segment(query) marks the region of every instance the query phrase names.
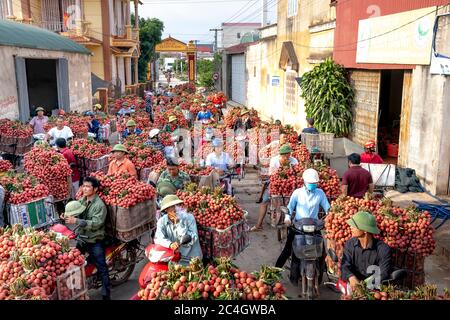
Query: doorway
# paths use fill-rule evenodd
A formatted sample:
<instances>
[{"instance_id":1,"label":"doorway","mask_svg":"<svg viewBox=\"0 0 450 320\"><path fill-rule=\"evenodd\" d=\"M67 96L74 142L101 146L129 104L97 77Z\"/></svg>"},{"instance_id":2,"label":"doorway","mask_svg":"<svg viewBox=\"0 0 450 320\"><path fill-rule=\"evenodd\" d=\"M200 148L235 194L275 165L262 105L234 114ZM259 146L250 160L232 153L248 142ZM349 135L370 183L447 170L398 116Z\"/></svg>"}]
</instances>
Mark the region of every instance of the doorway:
<instances>
[{"instance_id":1,"label":"doorway","mask_svg":"<svg viewBox=\"0 0 450 320\"><path fill-rule=\"evenodd\" d=\"M402 104L404 70L382 70L381 75L379 107L377 140L378 142L378 151L385 163L397 164L398 158L400 127Z\"/></svg>"},{"instance_id":2,"label":"doorway","mask_svg":"<svg viewBox=\"0 0 450 320\"><path fill-rule=\"evenodd\" d=\"M58 109L58 98L57 75L57 60L43 59L25 59L27 76L28 94L30 115L35 116L35 109L38 107L44 107L46 115L51 115L53 109Z\"/></svg>"}]
</instances>

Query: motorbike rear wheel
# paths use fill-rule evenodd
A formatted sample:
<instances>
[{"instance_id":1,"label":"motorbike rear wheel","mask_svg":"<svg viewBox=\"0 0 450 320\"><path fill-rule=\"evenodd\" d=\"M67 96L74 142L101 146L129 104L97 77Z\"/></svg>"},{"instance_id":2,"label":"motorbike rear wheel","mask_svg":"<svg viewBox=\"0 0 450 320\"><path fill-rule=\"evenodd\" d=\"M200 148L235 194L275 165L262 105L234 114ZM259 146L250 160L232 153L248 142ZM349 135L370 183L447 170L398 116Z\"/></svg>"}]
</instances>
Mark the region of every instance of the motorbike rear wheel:
<instances>
[{"instance_id":1,"label":"motorbike rear wheel","mask_svg":"<svg viewBox=\"0 0 450 320\"><path fill-rule=\"evenodd\" d=\"M112 266L109 271L110 281L112 286L118 286L124 283L129 279L132 274L134 270L137 258L137 249L133 246L126 245L121 251L114 255L113 259Z\"/></svg>"}]
</instances>

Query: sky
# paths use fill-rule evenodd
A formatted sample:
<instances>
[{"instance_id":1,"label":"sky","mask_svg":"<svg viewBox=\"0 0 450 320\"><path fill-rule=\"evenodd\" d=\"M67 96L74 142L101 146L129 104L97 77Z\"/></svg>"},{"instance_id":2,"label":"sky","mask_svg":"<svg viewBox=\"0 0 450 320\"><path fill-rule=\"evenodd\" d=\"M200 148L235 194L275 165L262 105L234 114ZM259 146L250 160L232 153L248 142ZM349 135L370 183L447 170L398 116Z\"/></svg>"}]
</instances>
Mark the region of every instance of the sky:
<instances>
[{"instance_id":1,"label":"sky","mask_svg":"<svg viewBox=\"0 0 450 320\"><path fill-rule=\"evenodd\" d=\"M147 18L157 18L163 21L165 26L163 38L171 36L184 42L191 40L199 40L200 43L214 43L214 33L208 29L220 28L222 22L261 22L262 0L141 0L144 4L139 6L139 16ZM268 20L273 23L276 22L276 7L278 0L268 0ZM219 31L218 36L219 47L220 43L221 33Z\"/></svg>"}]
</instances>

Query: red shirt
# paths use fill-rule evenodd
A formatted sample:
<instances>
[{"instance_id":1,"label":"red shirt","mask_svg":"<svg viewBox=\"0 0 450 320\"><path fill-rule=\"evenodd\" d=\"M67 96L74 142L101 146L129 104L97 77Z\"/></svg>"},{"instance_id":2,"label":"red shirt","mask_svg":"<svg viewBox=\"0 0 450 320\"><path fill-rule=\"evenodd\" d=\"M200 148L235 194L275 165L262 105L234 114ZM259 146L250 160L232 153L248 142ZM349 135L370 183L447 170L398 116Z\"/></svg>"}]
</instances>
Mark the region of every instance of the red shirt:
<instances>
[{"instance_id":1,"label":"red shirt","mask_svg":"<svg viewBox=\"0 0 450 320\"><path fill-rule=\"evenodd\" d=\"M212 101L213 101L214 104L222 104L222 99L218 97L214 97Z\"/></svg>"},{"instance_id":2,"label":"red shirt","mask_svg":"<svg viewBox=\"0 0 450 320\"><path fill-rule=\"evenodd\" d=\"M344 173L342 180L342 185L348 185L347 194L349 196L359 198L363 198L368 189L369 184L373 183L371 174L365 169L359 166L351 167Z\"/></svg>"},{"instance_id":3,"label":"red shirt","mask_svg":"<svg viewBox=\"0 0 450 320\"><path fill-rule=\"evenodd\" d=\"M365 152L360 155L361 157L361 163L378 164L383 164L383 160L378 154L374 153L369 153Z\"/></svg>"},{"instance_id":4,"label":"red shirt","mask_svg":"<svg viewBox=\"0 0 450 320\"><path fill-rule=\"evenodd\" d=\"M76 166L76 161L75 157L73 153L70 149L66 148L63 149L59 151L61 152L61 153L65 158L71 167L72 171L72 182L76 182L80 180L80 172L77 165Z\"/></svg>"}]
</instances>

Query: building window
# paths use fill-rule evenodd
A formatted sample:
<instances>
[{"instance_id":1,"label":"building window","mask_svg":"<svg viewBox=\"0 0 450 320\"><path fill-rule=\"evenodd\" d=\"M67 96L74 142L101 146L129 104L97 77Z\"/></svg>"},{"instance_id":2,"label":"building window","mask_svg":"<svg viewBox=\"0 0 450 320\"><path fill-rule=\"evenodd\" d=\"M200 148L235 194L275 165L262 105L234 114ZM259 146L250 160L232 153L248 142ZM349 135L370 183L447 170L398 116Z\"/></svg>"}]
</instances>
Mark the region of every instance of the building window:
<instances>
[{"instance_id":1,"label":"building window","mask_svg":"<svg viewBox=\"0 0 450 320\"><path fill-rule=\"evenodd\" d=\"M295 114L297 113L297 108L295 103L296 99L295 100L296 94L296 82L295 77L296 79L297 73L294 71L290 70L286 70L285 75L285 107L288 112Z\"/></svg>"},{"instance_id":2,"label":"building window","mask_svg":"<svg viewBox=\"0 0 450 320\"><path fill-rule=\"evenodd\" d=\"M288 0L288 8L287 17L292 17L297 15L298 7L298 0Z\"/></svg>"},{"instance_id":3,"label":"building window","mask_svg":"<svg viewBox=\"0 0 450 320\"><path fill-rule=\"evenodd\" d=\"M237 38L240 39L241 35L240 33L237 33Z\"/></svg>"}]
</instances>

